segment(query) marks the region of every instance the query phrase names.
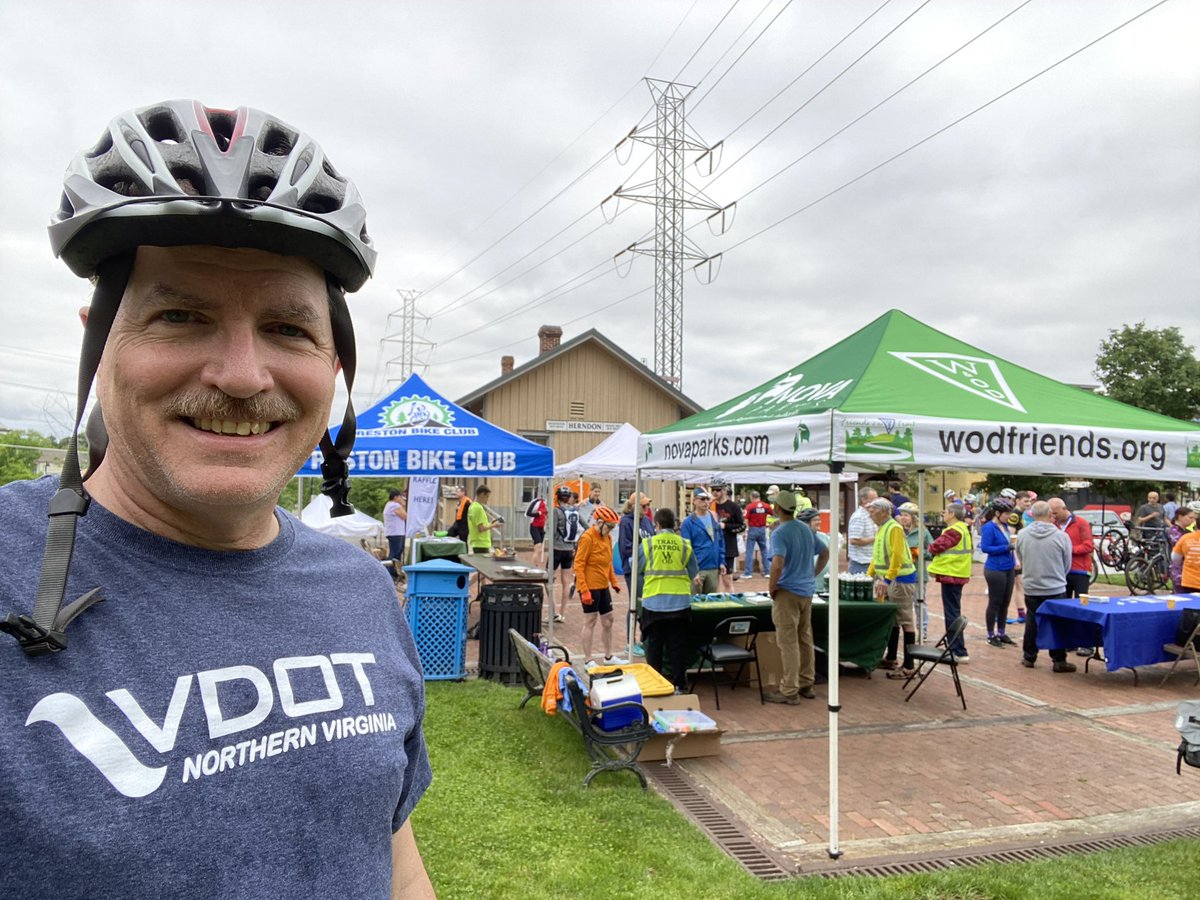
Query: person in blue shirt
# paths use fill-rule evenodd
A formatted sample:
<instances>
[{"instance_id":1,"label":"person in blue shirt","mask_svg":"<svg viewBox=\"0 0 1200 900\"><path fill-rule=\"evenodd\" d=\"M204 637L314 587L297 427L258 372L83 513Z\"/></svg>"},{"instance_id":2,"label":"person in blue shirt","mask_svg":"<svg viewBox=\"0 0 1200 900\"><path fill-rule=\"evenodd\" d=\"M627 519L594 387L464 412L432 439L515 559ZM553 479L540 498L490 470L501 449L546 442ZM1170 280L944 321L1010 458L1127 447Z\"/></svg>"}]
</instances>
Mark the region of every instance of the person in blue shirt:
<instances>
[{"instance_id":1,"label":"person in blue shirt","mask_svg":"<svg viewBox=\"0 0 1200 900\"><path fill-rule=\"evenodd\" d=\"M711 494L703 487L693 490L693 512L684 521L679 535L690 543L696 557L700 579L697 592L703 594L714 593L718 590L720 576L727 572L724 562L725 544L721 521L711 510Z\"/></svg>"},{"instance_id":2,"label":"person in blue shirt","mask_svg":"<svg viewBox=\"0 0 1200 900\"><path fill-rule=\"evenodd\" d=\"M1012 548L1015 536L1007 523L1014 510L1012 502L1003 497L992 502L984 516L984 524L981 530L980 548L986 556L984 574L988 592L988 602L985 615L989 645L996 647L1016 644L1005 633L1008 610L1012 597L1017 569L1017 565Z\"/></svg>"},{"instance_id":3,"label":"person in blue shirt","mask_svg":"<svg viewBox=\"0 0 1200 900\"><path fill-rule=\"evenodd\" d=\"M815 699L815 652L811 622L811 606L815 585L815 572L823 568L828 560L828 548L819 549L812 527L794 518L797 505L796 494L782 489L775 498L775 511L781 522L772 535L772 557L768 588L772 601L772 619L775 626L782 671L779 690L767 692L762 696L767 702L797 705L803 699Z\"/></svg>"}]
</instances>

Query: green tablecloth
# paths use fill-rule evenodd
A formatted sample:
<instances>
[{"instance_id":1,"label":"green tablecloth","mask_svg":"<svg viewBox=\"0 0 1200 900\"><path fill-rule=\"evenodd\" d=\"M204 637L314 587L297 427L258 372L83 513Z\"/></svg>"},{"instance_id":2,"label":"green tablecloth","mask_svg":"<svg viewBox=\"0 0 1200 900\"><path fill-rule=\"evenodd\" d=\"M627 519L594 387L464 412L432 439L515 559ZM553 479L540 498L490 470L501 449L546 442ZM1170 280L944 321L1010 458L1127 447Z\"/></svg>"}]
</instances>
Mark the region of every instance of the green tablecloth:
<instances>
[{"instance_id":1,"label":"green tablecloth","mask_svg":"<svg viewBox=\"0 0 1200 900\"><path fill-rule=\"evenodd\" d=\"M452 538L433 538L429 539L418 539L415 543L415 563L437 558L449 558L456 561L459 555L466 553L467 548L463 541Z\"/></svg>"},{"instance_id":2,"label":"green tablecloth","mask_svg":"<svg viewBox=\"0 0 1200 900\"><path fill-rule=\"evenodd\" d=\"M839 604L840 620L839 658L869 671L876 668L886 649L889 635L895 619L896 607L894 603L860 602L843 602ZM693 598L689 640L698 648L708 640L714 628L723 618L750 614L758 620L762 631L774 631L770 603L757 603L751 598L731 595L720 599ZM828 645L829 605L815 599L812 606L812 624L815 644L820 652Z\"/></svg>"}]
</instances>

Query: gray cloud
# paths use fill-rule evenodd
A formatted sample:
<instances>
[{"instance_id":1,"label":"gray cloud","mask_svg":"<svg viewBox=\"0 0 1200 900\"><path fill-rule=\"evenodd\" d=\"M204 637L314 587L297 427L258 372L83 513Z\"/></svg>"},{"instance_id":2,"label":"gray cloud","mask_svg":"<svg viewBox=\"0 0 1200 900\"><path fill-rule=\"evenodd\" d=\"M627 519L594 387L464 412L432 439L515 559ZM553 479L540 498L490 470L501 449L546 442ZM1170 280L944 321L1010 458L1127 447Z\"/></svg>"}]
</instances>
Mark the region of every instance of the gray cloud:
<instances>
[{"instance_id":1,"label":"gray cloud","mask_svg":"<svg viewBox=\"0 0 1200 900\"><path fill-rule=\"evenodd\" d=\"M653 210L636 206L571 249L562 248L603 223L598 203L618 185L649 177L649 170L621 164L608 152L651 106L640 79L692 3L289 3L287 12L242 3L232 12L182 0L164 17L161 4L121 2L100 7L53 1L0 6L0 181L5 211L0 223L0 423L44 429L73 385L79 331L75 312L88 288L51 258L43 232L66 164L117 111L173 95L266 108L315 135L368 199L371 227L382 253L376 277L353 303L363 365L361 403L378 379L379 342L399 288L427 289L464 267L421 300L423 312L440 310L482 283L480 294L560 250L535 271L431 322L427 336L438 343L429 380L453 397L496 375L501 353L530 358L540 323L565 323L566 337L595 326L640 358L652 358L652 295L605 307L652 284L653 260L639 258L623 280L611 269L612 254L653 227ZM1143 318L1155 327L1178 325L1194 345L1200 335L1200 67L1189 39L1200 27L1196 5L1172 2L866 179L738 247L740 242L988 100L1148 6L1150 2L1037 0L871 116L739 203L733 228L717 237L701 224L688 233L707 253L727 251L718 280L702 286L689 274L685 289L685 391L706 406L731 397L898 307L986 350L1069 382L1090 382L1096 348L1108 329ZM735 128L878 3L794 4L714 89L710 86L784 0L740 4L682 75L698 80L759 10L766 12L693 94L692 126L710 142L729 137L716 177L688 176L721 204L734 201L1011 9L1017 2L932 3L739 163L739 156L919 4L898 0L742 129ZM729 7L726 2L700 0L650 74L672 78ZM603 278L503 322L488 324L602 262ZM601 165L478 260L465 265L593 163ZM493 282L487 280L579 217L583 220Z\"/></svg>"}]
</instances>

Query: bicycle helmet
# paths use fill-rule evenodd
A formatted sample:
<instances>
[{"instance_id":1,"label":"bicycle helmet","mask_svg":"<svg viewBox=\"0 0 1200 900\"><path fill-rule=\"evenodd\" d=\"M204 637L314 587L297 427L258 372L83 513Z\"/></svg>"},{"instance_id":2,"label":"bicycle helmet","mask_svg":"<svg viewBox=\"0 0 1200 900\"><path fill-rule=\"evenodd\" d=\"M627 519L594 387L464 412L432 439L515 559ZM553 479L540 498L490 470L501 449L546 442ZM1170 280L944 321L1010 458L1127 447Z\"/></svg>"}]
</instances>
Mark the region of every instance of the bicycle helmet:
<instances>
[{"instance_id":1,"label":"bicycle helmet","mask_svg":"<svg viewBox=\"0 0 1200 900\"><path fill-rule=\"evenodd\" d=\"M1009 499L1002 497L992 500L991 507L995 512L1006 513L1010 513L1014 510L1015 506Z\"/></svg>"},{"instance_id":2,"label":"bicycle helmet","mask_svg":"<svg viewBox=\"0 0 1200 900\"><path fill-rule=\"evenodd\" d=\"M919 514L919 508L916 503L907 502L900 505L897 511L907 513L915 516Z\"/></svg>"},{"instance_id":3,"label":"bicycle helmet","mask_svg":"<svg viewBox=\"0 0 1200 900\"><path fill-rule=\"evenodd\" d=\"M316 140L267 113L246 107L230 110L208 108L193 100L173 100L129 111L113 118L95 146L74 158L66 173L60 205L49 228L52 249L78 276L91 277L101 262L142 245L170 246L194 244L258 249L310 259L351 292L360 288L373 271L376 253L366 230L365 210L355 185L336 171Z\"/></svg>"},{"instance_id":4,"label":"bicycle helmet","mask_svg":"<svg viewBox=\"0 0 1200 900\"><path fill-rule=\"evenodd\" d=\"M808 522L819 517L820 513L816 508L808 507L796 513L795 518L797 521L804 522Z\"/></svg>"},{"instance_id":5,"label":"bicycle helmet","mask_svg":"<svg viewBox=\"0 0 1200 900\"><path fill-rule=\"evenodd\" d=\"M594 520L600 523L615 524L619 523L620 518L614 510L607 506L602 505L595 508L593 515Z\"/></svg>"},{"instance_id":6,"label":"bicycle helmet","mask_svg":"<svg viewBox=\"0 0 1200 900\"><path fill-rule=\"evenodd\" d=\"M977 502L977 497L974 493L969 493L964 496L963 500L967 503L973 504Z\"/></svg>"},{"instance_id":7,"label":"bicycle helmet","mask_svg":"<svg viewBox=\"0 0 1200 900\"><path fill-rule=\"evenodd\" d=\"M944 492L944 499L948 500L957 496L955 491L953 489L949 489Z\"/></svg>"},{"instance_id":8,"label":"bicycle helmet","mask_svg":"<svg viewBox=\"0 0 1200 900\"><path fill-rule=\"evenodd\" d=\"M1187 503L1187 508L1193 512L1200 516L1200 500L1194 500Z\"/></svg>"},{"instance_id":9,"label":"bicycle helmet","mask_svg":"<svg viewBox=\"0 0 1200 900\"><path fill-rule=\"evenodd\" d=\"M1005 488L1000 491L998 497L1009 500L1015 500L1016 496L1016 491L1011 488Z\"/></svg>"}]
</instances>

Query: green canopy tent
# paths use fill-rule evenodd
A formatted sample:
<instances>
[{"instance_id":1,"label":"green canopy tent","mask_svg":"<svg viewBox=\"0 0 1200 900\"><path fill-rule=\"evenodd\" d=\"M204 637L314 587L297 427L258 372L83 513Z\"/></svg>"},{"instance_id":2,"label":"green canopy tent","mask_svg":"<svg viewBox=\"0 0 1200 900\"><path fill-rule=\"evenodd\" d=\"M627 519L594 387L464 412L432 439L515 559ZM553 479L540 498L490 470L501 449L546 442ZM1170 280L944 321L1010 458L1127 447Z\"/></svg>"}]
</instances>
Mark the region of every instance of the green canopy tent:
<instances>
[{"instance_id":1,"label":"green canopy tent","mask_svg":"<svg viewBox=\"0 0 1200 900\"><path fill-rule=\"evenodd\" d=\"M1200 479L1200 425L1141 410L1057 381L944 334L897 310L891 310L840 342L769 381L726 402L667 427L642 434L638 446L638 477L658 469L740 470L828 471L833 481L841 470L876 472L954 468L1009 473L1179 481ZM835 483L831 485L829 700L830 718L830 856L840 856L837 840L837 766L838 646L837 579L839 494Z\"/></svg>"}]
</instances>

